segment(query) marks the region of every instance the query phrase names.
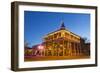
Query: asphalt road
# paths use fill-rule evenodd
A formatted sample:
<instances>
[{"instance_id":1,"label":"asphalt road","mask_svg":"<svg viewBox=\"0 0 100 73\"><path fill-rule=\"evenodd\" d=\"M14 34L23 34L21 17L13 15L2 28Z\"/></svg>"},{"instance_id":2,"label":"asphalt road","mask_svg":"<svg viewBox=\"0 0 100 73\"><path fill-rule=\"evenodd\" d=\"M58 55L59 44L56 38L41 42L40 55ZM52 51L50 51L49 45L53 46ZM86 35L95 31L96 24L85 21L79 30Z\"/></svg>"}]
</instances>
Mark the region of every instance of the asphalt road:
<instances>
[{"instance_id":1,"label":"asphalt road","mask_svg":"<svg viewBox=\"0 0 100 73\"><path fill-rule=\"evenodd\" d=\"M54 60L67 60L80 59L86 59L91 57L89 56L36 56L38 57L34 56L36 57L24 58L24 61L28 62L29 61L41 61Z\"/></svg>"}]
</instances>

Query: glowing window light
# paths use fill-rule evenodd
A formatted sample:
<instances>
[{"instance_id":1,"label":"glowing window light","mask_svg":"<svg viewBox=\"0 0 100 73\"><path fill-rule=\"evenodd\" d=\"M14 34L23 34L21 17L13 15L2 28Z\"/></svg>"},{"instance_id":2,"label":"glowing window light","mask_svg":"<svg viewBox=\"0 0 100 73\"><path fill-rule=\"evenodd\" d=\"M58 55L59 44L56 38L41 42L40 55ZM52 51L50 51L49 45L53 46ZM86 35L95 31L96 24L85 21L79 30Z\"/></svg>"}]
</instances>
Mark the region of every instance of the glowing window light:
<instances>
[{"instance_id":1,"label":"glowing window light","mask_svg":"<svg viewBox=\"0 0 100 73\"><path fill-rule=\"evenodd\" d=\"M38 49L42 50L43 48L44 50L44 46L40 45L39 44Z\"/></svg>"}]
</instances>

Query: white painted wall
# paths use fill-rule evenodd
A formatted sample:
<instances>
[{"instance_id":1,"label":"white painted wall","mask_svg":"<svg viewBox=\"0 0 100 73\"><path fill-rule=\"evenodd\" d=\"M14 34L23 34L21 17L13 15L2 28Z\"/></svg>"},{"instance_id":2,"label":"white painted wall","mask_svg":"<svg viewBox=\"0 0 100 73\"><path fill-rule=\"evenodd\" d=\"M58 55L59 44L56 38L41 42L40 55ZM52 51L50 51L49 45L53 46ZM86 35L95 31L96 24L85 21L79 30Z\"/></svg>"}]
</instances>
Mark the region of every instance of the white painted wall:
<instances>
[{"instance_id":1,"label":"white painted wall","mask_svg":"<svg viewBox=\"0 0 100 73\"><path fill-rule=\"evenodd\" d=\"M14 73L14 72L10 70L10 62L11 56L10 58L11 50L11 45L10 47L11 43L10 45L11 39L10 37L11 33L11 15L10 8L11 10L11 5L10 5L12 1L16 1L14 0L0 0L0 73ZM82 68L64 69L47 70L33 71L26 71L25 73L34 73L32 72L38 73L42 73L40 72L47 73L56 73L54 72L58 73L56 72L61 73L99 73L100 71L100 58L98 59L99 61L99 66L97 67L90 67ZM99 7L98 10L99 12L97 13L100 13L100 6L99 3L100 5L100 0L20 0L19 1L38 2L53 3L69 4L74 4L81 5L79 4L84 5L90 5L97 6ZM98 32L100 31L100 24L99 26L100 20L98 23L98 28L99 28ZM98 44L99 45L98 48L98 53L100 50L100 45ZM100 18L100 14L98 14L98 19ZM98 37L100 37L100 34L98 33ZM98 43L100 43L100 38L98 39L99 41ZM99 56L100 54L100 53L98 54ZM17 1L19 0L17 0L15 0ZM21 72L23 73L25 72Z\"/></svg>"}]
</instances>

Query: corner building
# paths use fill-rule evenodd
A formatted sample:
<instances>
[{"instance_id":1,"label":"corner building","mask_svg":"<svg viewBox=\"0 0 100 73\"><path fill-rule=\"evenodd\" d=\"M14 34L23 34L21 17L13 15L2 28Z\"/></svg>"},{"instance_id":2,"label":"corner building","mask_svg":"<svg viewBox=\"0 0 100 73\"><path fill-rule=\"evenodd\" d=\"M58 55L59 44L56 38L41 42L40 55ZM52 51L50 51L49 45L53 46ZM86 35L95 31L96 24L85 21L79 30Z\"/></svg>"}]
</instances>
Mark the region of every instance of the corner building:
<instances>
[{"instance_id":1,"label":"corner building","mask_svg":"<svg viewBox=\"0 0 100 73\"><path fill-rule=\"evenodd\" d=\"M64 22L62 22L61 25L61 27L57 30L48 34L45 36L44 35L44 40L42 44L44 45L45 51L46 52L45 55L47 55L47 54L51 56L77 56L86 55L84 53L84 49L87 49L83 47L85 46L85 44L84 39L83 39L79 36L75 34L72 32L71 32L65 28Z\"/></svg>"}]
</instances>

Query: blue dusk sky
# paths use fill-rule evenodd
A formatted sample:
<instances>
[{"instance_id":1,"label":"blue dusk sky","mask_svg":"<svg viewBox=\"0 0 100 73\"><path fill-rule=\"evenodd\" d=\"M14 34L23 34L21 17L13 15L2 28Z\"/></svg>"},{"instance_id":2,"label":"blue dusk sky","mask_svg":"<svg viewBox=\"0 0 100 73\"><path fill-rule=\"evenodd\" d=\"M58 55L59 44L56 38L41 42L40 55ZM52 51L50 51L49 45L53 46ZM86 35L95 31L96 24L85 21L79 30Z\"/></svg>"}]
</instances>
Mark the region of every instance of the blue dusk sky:
<instances>
[{"instance_id":1,"label":"blue dusk sky","mask_svg":"<svg viewBox=\"0 0 100 73\"><path fill-rule=\"evenodd\" d=\"M89 41L90 39L90 14L85 14L81 13L83 14L79 13L81 14L77 13L68 13L52 12L47 12L31 11L24 11L24 40L28 42L30 47L32 47L34 45L42 43L43 39L43 37L47 34L56 30L60 28L62 20L64 23L64 24L68 30L82 37L86 37Z\"/></svg>"}]
</instances>

